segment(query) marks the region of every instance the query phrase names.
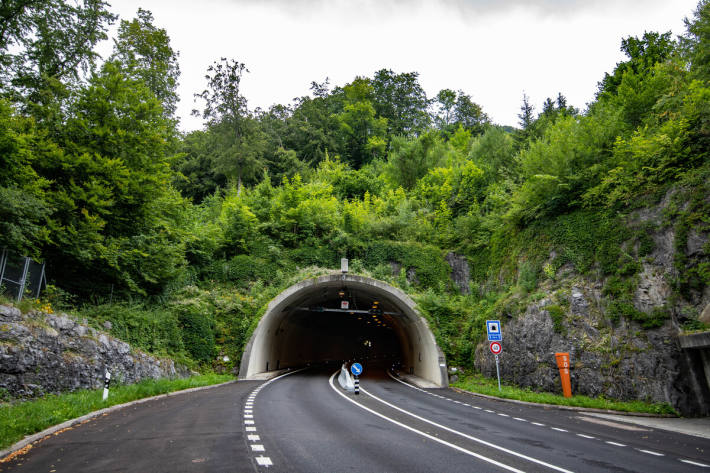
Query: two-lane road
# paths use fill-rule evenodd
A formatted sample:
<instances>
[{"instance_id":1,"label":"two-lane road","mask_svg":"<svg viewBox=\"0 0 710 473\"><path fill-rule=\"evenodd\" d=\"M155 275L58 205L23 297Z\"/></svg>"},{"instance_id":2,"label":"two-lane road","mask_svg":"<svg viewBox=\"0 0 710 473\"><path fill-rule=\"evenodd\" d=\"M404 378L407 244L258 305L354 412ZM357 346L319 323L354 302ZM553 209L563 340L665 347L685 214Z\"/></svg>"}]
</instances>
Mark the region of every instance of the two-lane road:
<instances>
[{"instance_id":1,"label":"two-lane road","mask_svg":"<svg viewBox=\"0 0 710 473\"><path fill-rule=\"evenodd\" d=\"M339 388L331 370L312 369L288 374L268 382L240 382L210 390L153 401L107 415L42 442L20 459L0 466L0 471L39 472L123 471L144 472L208 471L213 472L264 471L323 472L361 471L374 472L540 471L561 472L677 472L710 471L710 450L706 439L595 418L581 413L491 401L445 389L419 389L372 369L361 380L362 392L358 397Z\"/></svg>"}]
</instances>

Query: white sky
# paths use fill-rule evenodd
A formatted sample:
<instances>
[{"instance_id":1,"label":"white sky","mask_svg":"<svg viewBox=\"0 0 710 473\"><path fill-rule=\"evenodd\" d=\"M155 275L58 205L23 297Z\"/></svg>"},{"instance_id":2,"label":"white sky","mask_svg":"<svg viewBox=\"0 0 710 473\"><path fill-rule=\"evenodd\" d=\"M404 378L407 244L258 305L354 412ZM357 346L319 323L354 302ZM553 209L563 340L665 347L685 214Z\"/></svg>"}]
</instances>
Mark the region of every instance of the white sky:
<instances>
[{"instance_id":1,"label":"white sky","mask_svg":"<svg viewBox=\"0 0 710 473\"><path fill-rule=\"evenodd\" d=\"M182 128L187 131L202 128L201 119L189 115L196 106L192 95L204 89L206 68L222 56L244 62L250 71L242 80L242 90L252 108L291 103L292 98L309 94L310 81L322 82L328 76L332 85L345 85L358 75L371 77L377 69L388 68L397 73L416 71L427 95L432 98L441 88L460 89L471 96L496 123L516 126L524 91L539 113L544 99L562 92L570 104L582 109L593 99L597 82L624 57L619 49L622 36L640 36L646 31L684 33L683 18L692 16L698 0L378 0L114 0L111 10L123 19L132 19L139 7L152 11L156 26L167 29L172 47L180 53L180 102L178 109ZM110 44L105 44L104 52L110 52Z\"/></svg>"}]
</instances>

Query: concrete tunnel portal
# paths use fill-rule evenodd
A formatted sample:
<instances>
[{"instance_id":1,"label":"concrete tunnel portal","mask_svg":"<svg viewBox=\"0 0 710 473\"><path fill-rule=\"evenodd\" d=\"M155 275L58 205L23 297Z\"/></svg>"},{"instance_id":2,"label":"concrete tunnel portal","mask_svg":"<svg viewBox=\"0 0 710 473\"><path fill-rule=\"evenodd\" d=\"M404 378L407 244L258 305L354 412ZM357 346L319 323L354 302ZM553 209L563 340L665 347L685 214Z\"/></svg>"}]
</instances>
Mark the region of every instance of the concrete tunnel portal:
<instances>
[{"instance_id":1,"label":"concrete tunnel portal","mask_svg":"<svg viewBox=\"0 0 710 473\"><path fill-rule=\"evenodd\" d=\"M244 350L239 371L239 379L253 379L268 372L289 368L297 368L311 364L352 360L385 367L397 364L400 369L441 387L449 386L445 358L425 320L417 311L414 302L402 291L378 280L361 276L337 273L305 280L288 288L271 301Z\"/></svg>"}]
</instances>

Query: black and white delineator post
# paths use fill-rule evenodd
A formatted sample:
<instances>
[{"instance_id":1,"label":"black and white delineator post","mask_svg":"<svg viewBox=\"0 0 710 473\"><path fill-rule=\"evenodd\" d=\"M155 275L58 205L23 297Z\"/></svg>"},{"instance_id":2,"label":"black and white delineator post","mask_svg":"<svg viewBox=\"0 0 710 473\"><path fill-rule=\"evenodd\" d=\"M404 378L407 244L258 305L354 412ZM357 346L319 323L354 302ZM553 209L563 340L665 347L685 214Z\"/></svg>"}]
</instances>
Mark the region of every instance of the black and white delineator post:
<instances>
[{"instance_id":1,"label":"black and white delineator post","mask_svg":"<svg viewBox=\"0 0 710 473\"><path fill-rule=\"evenodd\" d=\"M109 392L109 387L111 376L110 372L107 370L105 373L103 396L102 400L105 401L107 400Z\"/></svg>"},{"instance_id":2,"label":"black and white delineator post","mask_svg":"<svg viewBox=\"0 0 710 473\"><path fill-rule=\"evenodd\" d=\"M353 374L354 392L355 395L359 395L359 375L362 374L363 370L362 365L359 363L353 363L351 366L351 373Z\"/></svg>"}]
</instances>

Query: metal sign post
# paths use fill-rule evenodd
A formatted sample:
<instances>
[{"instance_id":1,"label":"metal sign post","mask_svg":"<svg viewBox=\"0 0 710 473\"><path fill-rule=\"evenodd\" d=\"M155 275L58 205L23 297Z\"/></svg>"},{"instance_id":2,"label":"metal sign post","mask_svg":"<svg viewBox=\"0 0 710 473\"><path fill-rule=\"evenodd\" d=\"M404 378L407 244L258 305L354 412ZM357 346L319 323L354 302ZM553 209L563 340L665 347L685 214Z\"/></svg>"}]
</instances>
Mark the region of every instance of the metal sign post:
<instances>
[{"instance_id":1,"label":"metal sign post","mask_svg":"<svg viewBox=\"0 0 710 473\"><path fill-rule=\"evenodd\" d=\"M496 366L498 383L499 393L501 390L501 385L499 367L499 356L497 355L495 355Z\"/></svg>"},{"instance_id":2,"label":"metal sign post","mask_svg":"<svg viewBox=\"0 0 710 473\"><path fill-rule=\"evenodd\" d=\"M499 393L501 390L500 374L499 367L499 355L502 351L502 343L494 341L489 344L490 351L494 354L496 363L496 367L498 383Z\"/></svg>"},{"instance_id":3,"label":"metal sign post","mask_svg":"<svg viewBox=\"0 0 710 473\"><path fill-rule=\"evenodd\" d=\"M499 355L502 351L502 335L501 324L499 320L487 320L486 325L488 340L490 343L489 347L491 352L495 355L496 367L499 391L501 391L499 364Z\"/></svg>"}]
</instances>

